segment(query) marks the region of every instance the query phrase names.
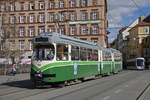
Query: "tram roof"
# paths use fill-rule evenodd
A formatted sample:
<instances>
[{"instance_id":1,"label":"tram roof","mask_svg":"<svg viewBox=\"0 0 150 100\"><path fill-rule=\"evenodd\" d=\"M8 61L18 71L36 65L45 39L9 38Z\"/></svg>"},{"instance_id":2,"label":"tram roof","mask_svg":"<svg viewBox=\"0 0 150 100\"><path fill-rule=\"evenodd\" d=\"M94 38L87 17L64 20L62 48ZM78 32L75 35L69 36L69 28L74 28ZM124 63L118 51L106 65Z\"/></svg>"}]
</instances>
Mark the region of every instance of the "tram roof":
<instances>
[{"instance_id":1,"label":"tram roof","mask_svg":"<svg viewBox=\"0 0 150 100\"><path fill-rule=\"evenodd\" d=\"M77 46L89 48L96 49L102 49L102 47L97 45L97 43L92 42L83 40L76 38L64 35L59 34L55 32L49 32L51 33L47 32L45 32L43 33L38 36L37 36L33 39L33 43L35 43L35 38L42 38L40 37L44 38L48 37L48 42L47 43L56 43L65 44L69 44ZM38 43L42 43L40 44L45 43L46 44L46 42L36 42Z\"/></svg>"},{"instance_id":2,"label":"tram roof","mask_svg":"<svg viewBox=\"0 0 150 100\"><path fill-rule=\"evenodd\" d=\"M120 51L112 48L103 48L103 51L114 53L122 53Z\"/></svg>"},{"instance_id":3,"label":"tram roof","mask_svg":"<svg viewBox=\"0 0 150 100\"><path fill-rule=\"evenodd\" d=\"M122 53L120 51L112 48L110 48L111 52L114 53Z\"/></svg>"}]
</instances>

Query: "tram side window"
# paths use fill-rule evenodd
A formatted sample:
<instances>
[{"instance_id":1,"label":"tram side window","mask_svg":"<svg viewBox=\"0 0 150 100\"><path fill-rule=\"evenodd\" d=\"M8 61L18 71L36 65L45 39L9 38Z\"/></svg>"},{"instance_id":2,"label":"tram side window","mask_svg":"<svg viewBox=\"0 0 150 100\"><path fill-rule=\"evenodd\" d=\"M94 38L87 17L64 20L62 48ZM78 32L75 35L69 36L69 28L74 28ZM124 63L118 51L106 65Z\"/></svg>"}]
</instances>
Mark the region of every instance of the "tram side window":
<instances>
[{"instance_id":1,"label":"tram side window","mask_svg":"<svg viewBox=\"0 0 150 100\"><path fill-rule=\"evenodd\" d=\"M58 61L63 60L64 61L68 60L68 45L62 44L58 44L57 47L56 51L57 49L57 59Z\"/></svg>"},{"instance_id":2,"label":"tram side window","mask_svg":"<svg viewBox=\"0 0 150 100\"><path fill-rule=\"evenodd\" d=\"M92 60L97 61L98 61L98 50L93 50L93 55L91 56L93 56Z\"/></svg>"},{"instance_id":3,"label":"tram side window","mask_svg":"<svg viewBox=\"0 0 150 100\"><path fill-rule=\"evenodd\" d=\"M86 48L82 48L81 46L80 51L80 60L83 61L87 61L87 49Z\"/></svg>"},{"instance_id":4,"label":"tram side window","mask_svg":"<svg viewBox=\"0 0 150 100\"><path fill-rule=\"evenodd\" d=\"M98 61L98 50L96 50L88 49L88 60L91 61Z\"/></svg>"},{"instance_id":5,"label":"tram side window","mask_svg":"<svg viewBox=\"0 0 150 100\"><path fill-rule=\"evenodd\" d=\"M80 56L79 58L79 47L75 46L72 46L71 49L71 60L79 60Z\"/></svg>"},{"instance_id":6,"label":"tram side window","mask_svg":"<svg viewBox=\"0 0 150 100\"><path fill-rule=\"evenodd\" d=\"M107 52L103 52L103 61L109 61L109 56Z\"/></svg>"},{"instance_id":7,"label":"tram side window","mask_svg":"<svg viewBox=\"0 0 150 100\"><path fill-rule=\"evenodd\" d=\"M107 52L107 61L112 61L111 55L110 51L108 54Z\"/></svg>"},{"instance_id":8,"label":"tram side window","mask_svg":"<svg viewBox=\"0 0 150 100\"><path fill-rule=\"evenodd\" d=\"M106 61L105 53L103 52L102 57L104 62L105 61Z\"/></svg>"},{"instance_id":9,"label":"tram side window","mask_svg":"<svg viewBox=\"0 0 150 100\"><path fill-rule=\"evenodd\" d=\"M115 53L114 55L115 59L114 57L115 61L121 61L121 56L119 54Z\"/></svg>"},{"instance_id":10,"label":"tram side window","mask_svg":"<svg viewBox=\"0 0 150 100\"><path fill-rule=\"evenodd\" d=\"M88 49L88 61L92 60L92 49Z\"/></svg>"}]
</instances>

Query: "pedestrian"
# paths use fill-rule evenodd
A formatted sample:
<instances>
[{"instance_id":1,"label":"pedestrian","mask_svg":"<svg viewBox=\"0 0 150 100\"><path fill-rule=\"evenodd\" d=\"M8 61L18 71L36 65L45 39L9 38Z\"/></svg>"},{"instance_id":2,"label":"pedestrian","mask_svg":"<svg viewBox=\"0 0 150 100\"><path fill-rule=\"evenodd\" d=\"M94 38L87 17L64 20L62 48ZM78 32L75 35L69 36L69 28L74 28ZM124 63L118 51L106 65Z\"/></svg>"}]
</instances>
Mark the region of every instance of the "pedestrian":
<instances>
[{"instance_id":1,"label":"pedestrian","mask_svg":"<svg viewBox=\"0 0 150 100\"><path fill-rule=\"evenodd\" d=\"M16 72L16 64L13 64L12 67L12 75L15 76Z\"/></svg>"}]
</instances>

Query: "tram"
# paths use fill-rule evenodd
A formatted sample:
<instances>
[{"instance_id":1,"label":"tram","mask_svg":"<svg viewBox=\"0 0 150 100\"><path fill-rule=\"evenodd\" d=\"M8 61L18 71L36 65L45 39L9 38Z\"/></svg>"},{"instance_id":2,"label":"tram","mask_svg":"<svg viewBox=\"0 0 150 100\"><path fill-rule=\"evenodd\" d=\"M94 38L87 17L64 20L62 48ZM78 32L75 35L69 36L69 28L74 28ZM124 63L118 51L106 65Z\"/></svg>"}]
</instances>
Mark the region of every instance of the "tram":
<instances>
[{"instance_id":1,"label":"tram","mask_svg":"<svg viewBox=\"0 0 150 100\"><path fill-rule=\"evenodd\" d=\"M122 70L122 66L121 53L118 51L113 49L109 49L103 48L97 45L96 43L82 40L75 38L63 35L54 32L52 33L44 33L40 35L33 38L33 53L31 61L31 79L35 84L35 86L41 84L46 83L51 84L62 83L71 81L76 80L83 80L87 77L103 75L109 75L112 73L117 73Z\"/></svg>"},{"instance_id":2,"label":"tram","mask_svg":"<svg viewBox=\"0 0 150 100\"><path fill-rule=\"evenodd\" d=\"M131 69L144 70L145 68L145 58L141 57L139 57L137 58L128 60L127 63L127 69Z\"/></svg>"}]
</instances>

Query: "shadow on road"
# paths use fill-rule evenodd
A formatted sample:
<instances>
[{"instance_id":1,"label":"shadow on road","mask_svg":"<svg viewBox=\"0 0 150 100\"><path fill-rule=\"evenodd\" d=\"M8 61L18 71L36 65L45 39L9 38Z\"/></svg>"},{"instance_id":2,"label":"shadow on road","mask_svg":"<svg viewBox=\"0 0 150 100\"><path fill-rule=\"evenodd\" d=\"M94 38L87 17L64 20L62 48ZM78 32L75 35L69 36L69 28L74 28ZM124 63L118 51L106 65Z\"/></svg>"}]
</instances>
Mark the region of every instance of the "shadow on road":
<instances>
[{"instance_id":1,"label":"shadow on road","mask_svg":"<svg viewBox=\"0 0 150 100\"><path fill-rule=\"evenodd\" d=\"M40 87L34 87L34 85L32 81L30 80L19 80L21 81L17 81L9 82L1 84L1 85L5 86L14 87L20 88L31 89L42 89L55 88L63 88L61 86L57 85L49 85L47 84Z\"/></svg>"},{"instance_id":2,"label":"shadow on road","mask_svg":"<svg viewBox=\"0 0 150 100\"><path fill-rule=\"evenodd\" d=\"M9 82L1 84L2 85L13 87L23 88L30 89L34 89L34 87L33 83L29 80L19 80L21 81L17 81Z\"/></svg>"}]
</instances>

